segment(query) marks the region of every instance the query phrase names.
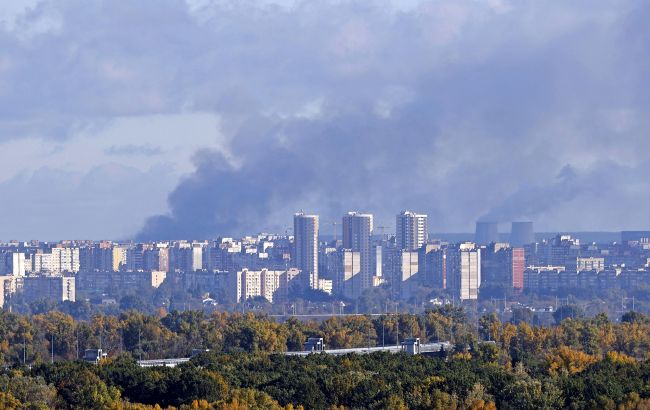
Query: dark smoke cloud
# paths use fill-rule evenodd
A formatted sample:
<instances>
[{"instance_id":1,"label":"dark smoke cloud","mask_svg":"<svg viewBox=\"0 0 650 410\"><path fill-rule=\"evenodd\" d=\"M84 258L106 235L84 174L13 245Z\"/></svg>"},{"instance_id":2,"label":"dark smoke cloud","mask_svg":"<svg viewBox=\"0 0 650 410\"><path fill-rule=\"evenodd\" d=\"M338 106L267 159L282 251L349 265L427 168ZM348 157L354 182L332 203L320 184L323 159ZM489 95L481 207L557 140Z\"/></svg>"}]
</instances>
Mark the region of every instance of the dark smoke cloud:
<instances>
[{"instance_id":1,"label":"dark smoke cloud","mask_svg":"<svg viewBox=\"0 0 650 410\"><path fill-rule=\"evenodd\" d=\"M311 116L263 114L264 102L250 97L250 89L239 90L228 96L235 101L256 101L260 106L238 103L223 118L231 139L228 158L222 153L198 152L195 172L180 183L169 198L170 214L149 218L139 236L143 238L166 238L254 232L266 227L281 231L297 208L322 213L324 221L338 219L343 211L354 209L370 210L390 225L397 210L408 208L430 213L432 230L467 229L478 216L501 221L524 218L542 220L542 224L598 228L603 219L580 220L586 209L596 209L598 201L608 201L606 191L621 195L622 201L648 200L648 183L634 177L648 156L635 150L649 145L642 135L648 124L638 114L647 111L647 105L639 103L639 87L647 89L647 80L640 77L621 79L617 72L637 72L647 61L632 61L638 46L626 48L631 23L647 35L648 31L633 15L648 9L630 2L622 15L580 15L581 8L550 8L545 15L532 4L511 5L509 11L481 10L473 3L446 3L447 9L426 2L418 10L388 17L372 9L343 11L340 22L363 15L368 18L370 40L355 38L353 42L371 41L374 45L351 54L350 61L319 60L326 68L312 65L319 53L298 48L303 61L282 61L296 77L286 82L295 89L320 96L320 109ZM649 223L645 215L636 212L624 224ZM544 15L545 21L525 21L528 13ZM328 72L336 63L343 64L345 75ZM293 17L313 12L313 8L305 4ZM625 187L638 182L644 189L630 192ZM422 39L427 33L434 37L429 43ZM501 30L509 24L511 31L507 36ZM389 22L388 28L379 28L379 22ZM620 153L624 156L608 158L609 153ZM445 26L444 15L453 22ZM569 12L567 21L559 14Z\"/></svg>"},{"instance_id":2,"label":"dark smoke cloud","mask_svg":"<svg viewBox=\"0 0 650 410\"><path fill-rule=\"evenodd\" d=\"M494 207L486 214L479 218L480 221L505 222L522 219L532 219L549 209L578 197L586 191L596 188L598 184L588 178L579 178L575 170L569 165L565 165L554 181L547 185L539 186L522 185L518 190L504 198L501 204Z\"/></svg>"},{"instance_id":3,"label":"dark smoke cloud","mask_svg":"<svg viewBox=\"0 0 650 410\"><path fill-rule=\"evenodd\" d=\"M417 2L412 8L396 9L391 2L299 1L289 7L251 1L234 2L166 0L123 2L95 0L46 0L20 19L15 30L0 27L0 141L28 136L62 140L81 127L99 127L117 117L202 112L217 114L228 145L195 154L195 169L169 194L167 213L150 217L139 232L139 238L205 237L263 230L283 231L297 209L321 213L324 225L352 208L376 213L379 224L394 225L394 213L406 208L430 214L431 231L472 231L474 220L483 215L508 220L523 217L534 219L538 229L616 229L650 224L646 211L635 205L650 200L650 182L640 177L649 157L650 69L650 6L642 0L567 2L442 0ZM179 144L193 135L178 135ZM628 205L621 217L620 204Z\"/></svg>"}]
</instances>

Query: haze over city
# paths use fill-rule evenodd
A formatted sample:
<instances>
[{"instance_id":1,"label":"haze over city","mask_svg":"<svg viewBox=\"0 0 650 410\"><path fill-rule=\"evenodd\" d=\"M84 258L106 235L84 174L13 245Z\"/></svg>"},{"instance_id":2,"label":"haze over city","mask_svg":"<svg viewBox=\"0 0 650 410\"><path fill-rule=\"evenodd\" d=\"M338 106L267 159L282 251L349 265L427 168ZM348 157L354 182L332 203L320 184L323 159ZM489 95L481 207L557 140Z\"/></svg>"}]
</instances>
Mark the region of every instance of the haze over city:
<instances>
[{"instance_id":1,"label":"haze over city","mask_svg":"<svg viewBox=\"0 0 650 410\"><path fill-rule=\"evenodd\" d=\"M374 410L650 409L650 0L0 0L0 409L219 410Z\"/></svg>"},{"instance_id":2,"label":"haze over city","mask_svg":"<svg viewBox=\"0 0 650 410\"><path fill-rule=\"evenodd\" d=\"M265 231L284 233L297 209L320 214L323 221L338 220L345 211L357 209L374 213L377 223L390 223L399 209L416 209L429 215L429 232L473 232L475 220L534 220L537 231L615 231L647 228L650 223L646 205L650 198L650 183L645 172L650 153L648 85L650 68L650 6L644 0L540 2L526 1L288 1L238 2L174 0L133 2L62 0L2 1L0 15L0 238L52 240L66 238L151 239L200 238Z\"/></svg>"}]
</instances>

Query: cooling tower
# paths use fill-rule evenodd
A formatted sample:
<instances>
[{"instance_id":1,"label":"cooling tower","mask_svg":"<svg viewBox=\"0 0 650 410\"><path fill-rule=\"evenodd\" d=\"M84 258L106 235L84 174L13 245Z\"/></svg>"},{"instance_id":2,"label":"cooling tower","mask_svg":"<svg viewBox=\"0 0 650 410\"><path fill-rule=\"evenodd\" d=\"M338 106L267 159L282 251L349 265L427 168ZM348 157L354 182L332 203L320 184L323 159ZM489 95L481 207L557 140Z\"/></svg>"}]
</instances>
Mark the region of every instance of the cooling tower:
<instances>
[{"instance_id":1,"label":"cooling tower","mask_svg":"<svg viewBox=\"0 0 650 410\"><path fill-rule=\"evenodd\" d=\"M476 222L475 241L478 245L487 245L494 242L499 242L498 226L498 222L490 222L480 221Z\"/></svg>"},{"instance_id":2,"label":"cooling tower","mask_svg":"<svg viewBox=\"0 0 650 410\"><path fill-rule=\"evenodd\" d=\"M516 247L520 247L525 245L530 244L535 242L533 227L533 222L512 222L510 241L511 246Z\"/></svg>"}]
</instances>

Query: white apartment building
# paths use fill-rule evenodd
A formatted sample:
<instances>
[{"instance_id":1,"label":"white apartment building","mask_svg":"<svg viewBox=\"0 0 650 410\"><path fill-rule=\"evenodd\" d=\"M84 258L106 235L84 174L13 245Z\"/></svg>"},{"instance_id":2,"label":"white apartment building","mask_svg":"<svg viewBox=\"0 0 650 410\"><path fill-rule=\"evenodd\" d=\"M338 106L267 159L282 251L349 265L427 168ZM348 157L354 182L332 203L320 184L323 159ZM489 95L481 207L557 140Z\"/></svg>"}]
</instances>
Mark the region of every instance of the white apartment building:
<instances>
[{"instance_id":1,"label":"white apartment building","mask_svg":"<svg viewBox=\"0 0 650 410\"><path fill-rule=\"evenodd\" d=\"M481 256L480 249L477 249L474 243L464 243L455 248L449 248L447 259L448 273L448 279L451 288L456 296L461 300L477 300L478 294L481 283Z\"/></svg>"},{"instance_id":2,"label":"white apartment building","mask_svg":"<svg viewBox=\"0 0 650 410\"><path fill-rule=\"evenodd\" d=\"M340 252L341 261L340 265L340 271L338 272L336 285L338 293L346 297L355 299L359 297L363 289L362 273L361 256L360 252L345 249Z\"/></svg>"},{"instance_id":3,"label":"white apartment building","mask_svg":"<svg viewBox=\"0 0 650 410\"><path fill-rule=\"evenodd\" d=\"M605 270L605 258L599 257L578 257L576 260L576 272L587 271L594 271L599 272Z\"/></svg>"},{"instance_id":4,"label":"white apartment building","mask_svg":"<svg viewBox=\"0 0 650 410\"><path fill-rule=\"evenodd\" d=\"M79 248L60 248L52 248L51 252L52 258L52 273L56 274L65 273L76 273L80 270Z\"/></svg>"},{"instance_id":5,"label":"white apartment building","mask_svg":"<svg viewBox=\"0 0 650 410\"><path fill-rule=\"evenodd\" d=\"M398 250L398 257L396 258L397 266L395 270L394 286L396 286L400 298L406 300L413 296L420 286L419 275L419 267L418 252L402 250Z\"/></svg>"},{"instance_id":6,"label":"white apartment building","mask_svg":"<svg viewBox=\"0 0 650 410\"><path fill-rule=\"evenodd\" d=\"M26 268L25 257L25 253L12 253L12 276L25 276Z\"/></svg>"},{"instance_id":7,"label":"white apartment building","mask_svg":"<svg viewBox=\"0 0 650 410\"><path fill-rule=\"evenodd\" d=\"M396 245L398 249L410 251L418 249L426 243L428 234L427 221L427 215L417 213L410 211L403 211L396 216Z\"/></svg>"},{"instance_id":8,"label":"white apartment building","mask_svg":"<svg viewBox=\"0 0 650 410\"><path fill-rule=\"evenodd\" d=\"M244 268L243 270L232 273L229 282L229 290L235 303L241 303L251 298L262 296L271 303L286 299L290 287L292 283L299 275L300 271L296 269L290 269L286 271L276 271L265 269L258 271L252 271Z\"/></svg>"},{"instance_id":9,"label":"white apartment building","mask_svg":"<svg viewBox=\"0 0 650 410\"><path fill-rule=\"evenodd\" d=\"M192 271L203 270L203 244L199 243L192 243Z\"/></svg>"},{"instance_id":10,"label":"white apartment building","mask_svg":"<svg viewBox=\"0 0 650 410\"><path fill-rule=\"evenodd\" d=\"M48 253L37 253L33 255L33 272L38 273L49 273L53 272L54 267L53 266L53 261L52 254Z\"/></svg>"}]
</instances>

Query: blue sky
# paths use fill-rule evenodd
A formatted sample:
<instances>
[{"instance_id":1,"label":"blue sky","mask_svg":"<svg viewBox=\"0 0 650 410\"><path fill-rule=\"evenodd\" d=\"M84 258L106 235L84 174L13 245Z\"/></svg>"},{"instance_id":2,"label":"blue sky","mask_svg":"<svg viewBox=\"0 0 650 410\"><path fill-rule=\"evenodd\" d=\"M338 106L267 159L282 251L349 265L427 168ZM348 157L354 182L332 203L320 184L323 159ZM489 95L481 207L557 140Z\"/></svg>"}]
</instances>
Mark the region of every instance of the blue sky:
<instances>
[{"instance_id":1,"label":"blue sky","mask_svg":"<svg viewBox=\"0 0 650 410\"><path fill-rule=\"evenodd\" d=\"M320 213L326 222L351 209L374 212L382 225L392 226L395 212L407 208L430 214L431 231L471 231L476 219L532 219L539 230L618 230L650 227L647 205L650 200L650 180L646 176L649 152L650 5L641 0L548 2L495 0L372 1L272 1L148 0L137 2L90 0L11 0L0 3L0 239L207 237L265 230L284 231L296 209Z\"/></svg>"}]
</instances>

